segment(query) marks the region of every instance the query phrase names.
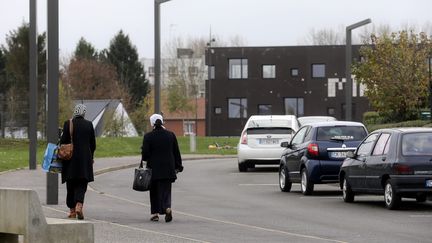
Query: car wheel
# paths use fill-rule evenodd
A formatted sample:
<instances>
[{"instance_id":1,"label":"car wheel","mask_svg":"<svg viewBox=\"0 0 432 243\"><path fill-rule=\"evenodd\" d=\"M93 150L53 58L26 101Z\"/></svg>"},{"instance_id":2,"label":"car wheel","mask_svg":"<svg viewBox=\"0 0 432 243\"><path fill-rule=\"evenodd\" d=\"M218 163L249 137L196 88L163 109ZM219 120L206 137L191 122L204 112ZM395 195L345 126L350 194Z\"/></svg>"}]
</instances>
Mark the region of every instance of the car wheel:
<instances>
[{"instance_id":1,"label":"car wheel","mask_svg":"<svg viewBox=\"0 0 432 243\"><path fill-rule=\"evenodd\" d=\"M424 202L428 199L427 198L426 194L423 194L416 196L416 201L420 203Z\"/></svg>"},{"instance_id":2,"label":"car wheel","mask_svg":"<svg viewBox=\"0 0 432 243\"><path fill-rule=\"evenodd\" d=\"M389 210L397 209L399 206L401 202L401 196L396 193L390 179L388 180L387 180L385 184L384 195L385 204L386 208L391 209Z\"/></svg>"},{"instance_id":3,"label":"car wheel","mask_svg":"<svg viewBox=\"0 0 432 243\"><path fill-rule=\"evenodd\" d=\"M303 168L301 172L301 192L305 195L311 195L313 191L314 187L314 184L309 180L307 170L306 168Z\"/></svg>"},{"instance_id":4,"label":"car wheel","mask_svg":"<svg viewBox=\"0 0 432 243\"><path fill-rule=\"evenodd\" d=\"M241 163L239 161L238 166L239 173L240 172L246 172L247 170L247 164L245 162Z\"/></svg>"},{"instance_id":5,"label":"car wheel","mask_svg":"<svg viewBox=\"0 0 432 243\"><path fill-rule=\"evenodd\" d=\"M280 168L279 173L279 184L281 191L285 192L289 192L291 189L292 185L291 181L289 181L287 173L288 173L285 167L284 166Z\"/></svg>"},{"instance_id":6,"label":"car wheel","mask_svg":"<svg viewBox=\"0 0 432 243\"><path fill-rule=\"evenodd\" d=\"M350 203L354 201L354 197L355 195L351 188L351 187L346 178L346 176L343 181L343 188L342 186L343 198L344 202Z\"/></svg>"}]
</instances>

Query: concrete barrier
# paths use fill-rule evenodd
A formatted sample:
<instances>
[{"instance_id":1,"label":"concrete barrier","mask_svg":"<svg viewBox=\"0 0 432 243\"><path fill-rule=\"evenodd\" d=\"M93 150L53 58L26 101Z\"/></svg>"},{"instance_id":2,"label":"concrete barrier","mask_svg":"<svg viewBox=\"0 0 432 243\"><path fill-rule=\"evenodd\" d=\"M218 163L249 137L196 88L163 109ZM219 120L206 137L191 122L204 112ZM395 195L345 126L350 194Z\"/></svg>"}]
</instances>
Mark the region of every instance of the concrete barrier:
<instances>
[{"instance_id":1,"label":"concrete barrier","mask_svg":"<svg viewBox=\"0 0 432 243\"><path fill-rule=\"evenodd\" d=\"M28 189L0 188L0 242L5 243L15 243L19 242L19 235L23 235L24 243L46 243L51 242L66 243L70 242L79 243L88 243L94 242L94 225L88 222L83 221L64 219L45 218L38 196L36 192Z\"/></svg>"}]
</instances>

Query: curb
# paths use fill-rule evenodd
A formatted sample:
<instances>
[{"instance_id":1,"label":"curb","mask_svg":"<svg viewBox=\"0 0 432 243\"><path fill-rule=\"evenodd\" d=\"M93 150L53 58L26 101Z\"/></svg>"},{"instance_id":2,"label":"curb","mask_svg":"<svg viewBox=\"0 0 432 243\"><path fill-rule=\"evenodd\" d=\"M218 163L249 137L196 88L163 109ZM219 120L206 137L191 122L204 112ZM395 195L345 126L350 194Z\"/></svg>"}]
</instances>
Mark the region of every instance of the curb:
<instances>
[{"instance_id":1,"label":"curb","mask_svg":"<svg viewBox=\"0 0 432 243\"><path fill-rule=\"evenodd\" d=\"M134 163L128 164L119 166L103 168L93 172L95 176L115 171L129 168L133 168L138 166L138 163L136 162ZM203 160L207 159L232 158L236 158L236 156L226 156L222 157L210 156L208 157L204 157L190 158L186 158L182 160L184 161Z\"/></svg>"}]
</instances>

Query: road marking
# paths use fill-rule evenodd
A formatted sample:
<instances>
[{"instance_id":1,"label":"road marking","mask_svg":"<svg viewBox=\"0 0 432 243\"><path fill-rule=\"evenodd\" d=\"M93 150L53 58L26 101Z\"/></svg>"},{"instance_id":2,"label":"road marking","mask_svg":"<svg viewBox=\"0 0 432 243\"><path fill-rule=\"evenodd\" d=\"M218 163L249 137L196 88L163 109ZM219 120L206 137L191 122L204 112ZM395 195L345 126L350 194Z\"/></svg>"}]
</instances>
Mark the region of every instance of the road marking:
<instances>
[{"instance_id":1,"label":"road marking","mask_svg":"<svg viewBox=\"0 0 432 243\"><path fill-rule=\"evenodd\" d=\"M237 184L240 186L278 186L278 184Z\"/></svg>"},{"instance_id":2,"label":"road marking","mask_svg":"<svg viewBox=\"0 0 432 243\"><path fill-rule=\"evenodd\" d=\"M343 241L326 238L315 236L302 234L279 230L267 228L251 225L245 224L229 221L222 220L201 216L188 213L175 210L176 214L178 214L194 218L202 219L208 221L237 226L245 228L259 230L274 233L302 238L317 240L322 241L334 242L343 243L348 243ZM95 189L94 189L89 185L90 190L94 192L99 193L100 195L116 199L122 201L128 202L132 204L141 205L141 206L150 207L150 205L143 203L134 201L124 198L106 193L102 193ZM115 222L111 224L116 224ZM160 234L165 234L164 232ZM176 235L172 237L177 237Z\"/></svg>"},{"instance_id":3,"label":"road marking","mask_svg":"<svg viewBox=\"0 0 432 243\"><path fill-rule=\"evenodd\" d=\"M101 223L105 223L119 227L121 227L133 230L160 235L176 238L180 239L187 240L195 242L205 243L209 243L211 242L199 240L191 238L165 233L151 230L139 228L131 226L121 224L92 218L86 217L86 219L90 219L89 220ZM49 209L54 211L63 213L67 214L68 212L54 208L47 206L43 206L44 208Z\"/></svg>"},{"instance_id":4,"label":"road marking","mask_svg":"<svg viewBox=\"0 0 432 243\"><path fill-rule=\"evenodd\" d=\"M427 214L423 215L410 215L410 217L417 218L428 218L432 217L432 215L430 214Z\"/></svg>"}]
</instances>

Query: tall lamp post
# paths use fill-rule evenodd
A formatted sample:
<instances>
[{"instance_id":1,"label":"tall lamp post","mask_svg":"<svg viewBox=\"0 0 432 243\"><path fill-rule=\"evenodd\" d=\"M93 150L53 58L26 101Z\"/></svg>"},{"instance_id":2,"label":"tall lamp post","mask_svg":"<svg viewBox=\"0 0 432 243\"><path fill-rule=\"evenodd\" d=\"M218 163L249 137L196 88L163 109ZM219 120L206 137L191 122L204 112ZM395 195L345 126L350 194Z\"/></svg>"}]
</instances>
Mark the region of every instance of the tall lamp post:
<instances>
[{"instance_id":1,"label":"tall lamp post","mask_svg":"<svg viewBox=\"0 0 432 243\"><path fill-rule=\"evenodd\" d=\"M36 19L37 11L37 0L29 0L30 10L29 15L30 15L29 38L29 82L30 80L29 89L29 124L28 135L30 143L29 146L29 169L34 170L36 169L37 138L37 105L38 101L37 86L37 66L37 56L38 52L37 47L37 17Z\"/></svg>"},{"instance_id":2,"label":"tall lamp post","mask_svg":"<svg viewBox=\"0 0 432 243\"><path fill-rule=\"evenodd\" d=\"M208 109L207 114L209 115L205 118L208 119L207 125L208 123L208 128L206 133L210 136L212 135L211 129L212 131L211 120L212 112L211 93L211 89L212 69L212 64L211 59L212 51L211 46L212 48L212 43L215 42L215 39L211 37L211 32L210 35L210 39L208 43L205 45L207 45L208 63L208 97L207 95L208 103Z\"/></svg>"},{"instance_id":3,"label":"tall lamp post","mask_svg":"<svg viewBox=\"0 0 432 243\"><path fill-rule=\"evenodd\" d=\"M154 20L155 42L155 49L154 70L155 74L154 89L155 94L154 111L155 113L159 113L161 112L160 105L160 85L161 79L160 81L161 73L160 40L160 6L162 3L170 1L171 0L155 0L154 5Z\"/></svg>"},{"instance_id":4,"label":"tall lamp post","mask_svg":"<svg viewBox=\"0 0 432 243\"><path fill-rule=\"evenodd\" d=\"M371 18L370 20L369 18L351 25L346 27L346 88L345 92L346 96L345 103L345 120L350 121L352 120L352 89L353 85L351 77L352 52L351 36L351 32L352 30L367 24L371 23Z\"/></svg>"}]
</instances>

